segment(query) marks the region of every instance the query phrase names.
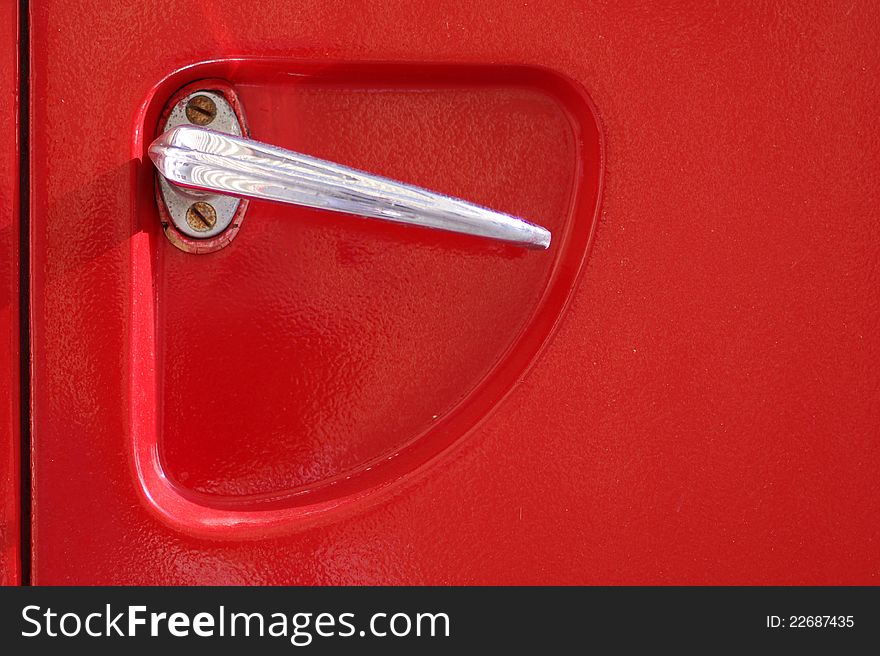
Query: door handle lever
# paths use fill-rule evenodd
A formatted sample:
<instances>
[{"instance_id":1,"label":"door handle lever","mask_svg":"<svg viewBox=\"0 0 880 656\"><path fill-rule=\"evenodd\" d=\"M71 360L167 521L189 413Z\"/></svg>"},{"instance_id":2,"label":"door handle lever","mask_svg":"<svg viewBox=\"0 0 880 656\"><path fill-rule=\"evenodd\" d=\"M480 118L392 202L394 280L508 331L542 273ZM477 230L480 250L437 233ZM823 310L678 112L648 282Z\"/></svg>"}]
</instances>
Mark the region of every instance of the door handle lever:
<instances>
[{"instance_id":1,"label":"door handle lever","mask_svg":"<svg viewBox=\"0 0 880 656\"><path fill-rule=\"evenodd\" d=\"M196 190L322 209L489 238L532 248L547 249L552 235L547 229L519 218L415 186L260 142L196 126L180 125L165 132L150 145L149 154L160 174L173 184Z\"/></svg>"}]
</instances>

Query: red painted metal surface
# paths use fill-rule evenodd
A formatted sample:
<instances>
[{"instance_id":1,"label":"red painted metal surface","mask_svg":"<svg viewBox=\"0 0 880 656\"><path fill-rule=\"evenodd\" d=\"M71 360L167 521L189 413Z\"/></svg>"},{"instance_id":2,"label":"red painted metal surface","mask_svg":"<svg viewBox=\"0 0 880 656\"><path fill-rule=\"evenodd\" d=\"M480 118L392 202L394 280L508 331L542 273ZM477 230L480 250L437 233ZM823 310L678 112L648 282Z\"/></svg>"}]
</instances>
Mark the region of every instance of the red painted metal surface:
<instances>
[{"instance_id":1,"label":"red painted metal surface","mask_svg":"<svg viewBox=\"0 0 880 656\"><path fill-rule=\"evenodd\" d=\"M18 115L19 105L18 51L18 22L17 3L7 2L0 5L0 585L13 585L20 581L20 476L19 351L19 185Z\"/></svg>"},{"instance_id":2,"label":"red painted metal surface","mask_svg":"<svg viewBox=\"0 0 880 656\"><path fill-rule=\"evenodd\" d=\"M805 8L785 2L731 5L555 2L537 7L498 2L437 2L413 11L410 3L215 3L199 15L175 3L123 2L73 7L55 0L34 0L32 36L34 580L39 583L872 583L879 575L880 388L877 287L878 81L880 11L871 6ZM165 100L197 77L227 78L240 92L254 137L436 188L546 223L563 236L549 253L526 253L465 238L253 202L239 237L225 250L201 257L176 251L160 233L145 150ZM589 246L602 173L601 213Z\"/></svg>"},{"instance_id":3,"label":"red painted metal surface","mask_svg":"<svg viewBox=\"0 0 880 656\"><path fill-rule=\"evenodd\" d=\"M584 254L595 220L601 167L598 127L587 100L557 75L524 67L300 64L286 60L239 60L188 68L175 78L226 77L233 81L251 116L252 134L283 145L401 177L531 216L554 230L557 242L548 254L467 238L264 204L247 210L257 227L240 231L233 247L196 261L166 244L148 197L139 213L144 231L133 252L132 372L136 391L133 432L137 471L152 508L179 530L225 537L283 532L373 493L435 457L483 417L529 365L559 315ZM163 101L180 82L171 78L152 94ZM157 124L152 102L144 112L145 135ZM337 136L360 129L374 132L373 140ZM415 156L400 135L436 146L420 146ZM498 136L527 134L527 141Z\"/></svg>"}]
</instances>

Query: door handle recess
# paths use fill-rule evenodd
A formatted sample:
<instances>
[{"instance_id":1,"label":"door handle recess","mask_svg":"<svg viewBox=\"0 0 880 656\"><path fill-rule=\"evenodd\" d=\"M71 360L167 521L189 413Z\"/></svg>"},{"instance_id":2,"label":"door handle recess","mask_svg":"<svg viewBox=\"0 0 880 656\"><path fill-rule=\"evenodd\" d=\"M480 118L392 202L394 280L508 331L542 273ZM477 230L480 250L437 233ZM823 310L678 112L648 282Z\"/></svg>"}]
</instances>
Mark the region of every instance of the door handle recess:
<instances>
[{"instance_id":1,"label":"door handle recess","mask_svg":"<svg viewBox=\"0 0 880 656\"><path fill-rule=\"evenodd\" d=\"M188 189L243 198L264 200L321 209L477 236L537 249L549 248L551 233L546 229L519 218L415 186L253 140L193 125L180 125L166 131L149 146L149 154L160 174L170 183Z\"/></svg>"}]
</instances>

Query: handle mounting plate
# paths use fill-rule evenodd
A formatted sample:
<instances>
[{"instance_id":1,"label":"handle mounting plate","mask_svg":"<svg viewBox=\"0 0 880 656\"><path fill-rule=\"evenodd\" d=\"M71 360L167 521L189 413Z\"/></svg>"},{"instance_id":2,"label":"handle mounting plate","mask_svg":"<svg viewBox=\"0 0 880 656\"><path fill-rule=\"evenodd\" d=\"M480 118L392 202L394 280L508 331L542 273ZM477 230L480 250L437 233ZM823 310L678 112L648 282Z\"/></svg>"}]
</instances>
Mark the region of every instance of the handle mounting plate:
<instances>
[{"instance_id":1,"label":"handle mounting plate","mask_svg":"<svg viewBox=\"0 0 880 656\"><path fill-rule=\"evenodd\" d=\"M188 253L206 253L215 251L228 245L237 234L248 205L248 200L224 194L185 188L171 183L161 175L156 176L156 198L164 232L173 245ZM234 136L248 136L247 124L241 104L232 86L221 80L199 80L181 89L170 99L159 121L159 134L181 125L196 125Z\"/></svg>"}]
</instances>

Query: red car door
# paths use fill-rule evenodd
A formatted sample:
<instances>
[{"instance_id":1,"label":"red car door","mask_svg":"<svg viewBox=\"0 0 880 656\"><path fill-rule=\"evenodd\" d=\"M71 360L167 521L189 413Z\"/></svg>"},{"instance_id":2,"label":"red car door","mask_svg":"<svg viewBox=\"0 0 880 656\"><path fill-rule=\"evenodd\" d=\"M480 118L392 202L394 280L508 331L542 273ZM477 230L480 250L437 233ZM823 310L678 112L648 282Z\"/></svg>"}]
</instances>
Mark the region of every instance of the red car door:
<instances>
[{"instance_id":1,"label":"red car door","mask_svg":"<svg viewBox=\"0 0 880 656\"><path fill-rule=\"evenodd\" d=\"M880 409L877 192L880 174L877 110L880 11L874 4L576 2L522 3L444 0L432 3L306 0L291 3L31 0L30 7L30 239L32 538L31 581L42 584L872 583L880 572L878 488ZM176 92L220 87L234 93L255 139L458 196L545 225L554 239L545 252L311 209L252 201L233 241L211 253L184 252L165 236L148 149Z\"/></svg>"}]
</instances>

